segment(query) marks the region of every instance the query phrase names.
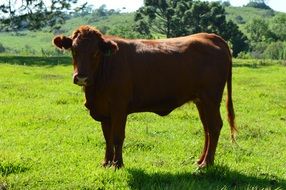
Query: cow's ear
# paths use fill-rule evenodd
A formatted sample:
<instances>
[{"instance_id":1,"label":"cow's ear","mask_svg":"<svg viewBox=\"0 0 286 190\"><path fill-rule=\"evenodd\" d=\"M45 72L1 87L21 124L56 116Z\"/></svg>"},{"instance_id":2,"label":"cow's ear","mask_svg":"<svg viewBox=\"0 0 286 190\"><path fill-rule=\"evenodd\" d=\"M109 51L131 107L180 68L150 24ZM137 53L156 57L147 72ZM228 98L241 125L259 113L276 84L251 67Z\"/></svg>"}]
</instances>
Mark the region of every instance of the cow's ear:
<instances>
[{"instance_id":1,"label":"cow's ear","mask_svg":"<svg viewBox=\"0 0 286 190\"><path fill-rule=\"evenodd\" d=\"M117 43L111 40L102 39L102 40L99 45L99 47L103 54L108 56L116 53L117 52L119 48L118 49Z\"/></svg>"},{"instance_id":2,"label":"cow's ear","mask_svg":"<svg viewBox=\"0 0 286 190\"><path fill-rule=\"evenodd\" d=\"M53 44L59 48L62 49L70 49L72 46L72 39L68 37L64 36L56 36L53 40Z\"/></svg>"}]
</instances>

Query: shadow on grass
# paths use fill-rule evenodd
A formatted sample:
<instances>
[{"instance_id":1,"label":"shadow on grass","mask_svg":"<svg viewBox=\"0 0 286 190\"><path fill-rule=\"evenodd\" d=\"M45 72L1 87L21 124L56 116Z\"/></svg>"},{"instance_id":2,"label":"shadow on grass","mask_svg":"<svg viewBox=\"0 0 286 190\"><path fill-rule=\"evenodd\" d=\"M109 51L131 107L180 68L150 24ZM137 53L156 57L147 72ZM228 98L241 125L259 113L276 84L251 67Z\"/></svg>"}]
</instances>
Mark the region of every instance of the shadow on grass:
<instances>
[{"instance_id":1,"label":"shadow on grass","mask_svg":"<svg viewBox=\"0 0 286 190\"><path fill-rule=\"evenodd\" d=\"M71 65L72 63L71 57L50 57L32 56L0 56L0 63L20 65L33 66L47 66L66 65Z\"/></svg>"},{"instance_id":2,"label":"shadow on grass","mask_svg":"<svg viewBox=\"0 0 286 190\"><path fill-rule=\"evenodd\" d=\"M67 56L51 57L31 56L16 56L6 55L8 56L1 55L0 58L0 63L21 65L32 66L45 66L66 65L71 65L72 61L71 57ZM276 61L271 61L255 60L249 59L251 60L234 60L233 63L233 67L246 67L256 69L262 68L266 66L270 66L279 63Z\"/></svg>"},{"instance_id":3,"label":"shadow on grass","mask_svg":"<svg viewBox=\"0 0 286 190\"><path fill-rule=\"evenodd\" d=\"M129 185L131 189L194 189L286 189L286 183L285 179L280 179L275 176L263 175L254 176L250 176L233 171L229 170L229 168L221 166L215 166L208 169L191 173L180 173L176 174L168 173L155 173L149 174L142 170L130 169L128 171L131 175L131 180L129 181Z\"/></svg>"},{"instance_id":4,"label":"shadow on grass","mask_svg":"<svg viewBox=\"0 0 286 190\"><path fill-rule=\"evenodd\" d=\"M0 163L0 175L3 176L7 176L11 174L15 174L22 173L28 170L29 170L29 168L24 166L20 164L6 163Z\"/></svg>"}]
</instances>

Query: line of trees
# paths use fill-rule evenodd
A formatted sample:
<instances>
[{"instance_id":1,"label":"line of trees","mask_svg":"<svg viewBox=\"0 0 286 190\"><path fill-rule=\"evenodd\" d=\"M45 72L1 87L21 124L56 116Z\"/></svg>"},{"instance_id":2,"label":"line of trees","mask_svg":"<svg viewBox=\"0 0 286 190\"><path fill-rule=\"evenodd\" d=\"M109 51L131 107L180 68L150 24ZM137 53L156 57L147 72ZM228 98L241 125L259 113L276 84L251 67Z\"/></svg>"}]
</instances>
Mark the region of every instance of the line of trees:
<instances>
[{"instance_id":1,"label":"line of trees","mask_svg":"<svg viewBox=\"0 0 286 190\"><path fill-rule=\"evenodd\" d=\"M286 29L285 25L286 21L286 14L278 14L268 21L261 18L255 18L249 22L246 26L246 30L249 35L250 47L250 56L257 58L281 59L286 59Z\"/></svg>"}]
</instances>

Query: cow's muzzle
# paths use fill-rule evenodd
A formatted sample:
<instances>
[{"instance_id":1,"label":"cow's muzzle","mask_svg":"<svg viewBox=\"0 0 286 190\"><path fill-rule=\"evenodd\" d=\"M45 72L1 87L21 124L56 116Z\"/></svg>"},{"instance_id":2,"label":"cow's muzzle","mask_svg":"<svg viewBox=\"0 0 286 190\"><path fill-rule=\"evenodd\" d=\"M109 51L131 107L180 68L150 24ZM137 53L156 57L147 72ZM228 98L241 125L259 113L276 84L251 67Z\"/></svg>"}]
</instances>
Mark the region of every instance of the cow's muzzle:
<instances>
[{"instance_id":1,"label":"cow's muzzle","mask_svg":"<svg viewBox=\"0 0 286 190\"><path fill-rule=\"evenodd\" d=\"M73 76L73 80L74 84L76 84L80 86L86 86L87 85L88 77L82 76L77 74Z\"/></svg>"}]
</instances>

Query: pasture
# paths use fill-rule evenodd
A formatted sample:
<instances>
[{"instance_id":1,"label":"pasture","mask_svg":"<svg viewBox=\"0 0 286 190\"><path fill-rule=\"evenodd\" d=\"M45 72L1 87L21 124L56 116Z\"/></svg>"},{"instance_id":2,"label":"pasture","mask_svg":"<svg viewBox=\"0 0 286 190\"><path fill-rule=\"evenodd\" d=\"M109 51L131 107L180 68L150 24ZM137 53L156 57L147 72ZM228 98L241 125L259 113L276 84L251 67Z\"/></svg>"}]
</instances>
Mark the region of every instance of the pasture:
<instances>
[{"instance_id":1,"label":"pasture","mask_svg":"<svg viewBox=\"0 0 286 190\"><path fill-rule=\"evenodd\" d=\"M0 118L0 189L181 189L286 189L286 66L277 61L239 60L234 60L233 75L233 97L237 123L239 132L237 136L237 145L231 143L229 126L226 120L225 103L225 95L222 103L221 110L224 123L217 150L214 166L203 170L197 170L196 161L200 155L203 144L203 130L195 105L190 103L178 108L168 116L162 117L149 113L132 114L128 118L124 151L125 168L116 171L112 168L102 168L101 164L104 154L105 144L99 123L92 120L84 106L84 95L80 87L72 84L72 67L70 59L66 57L54 58L28 57L2 57L0 59Z\"/></svg>"}]
</instances>

